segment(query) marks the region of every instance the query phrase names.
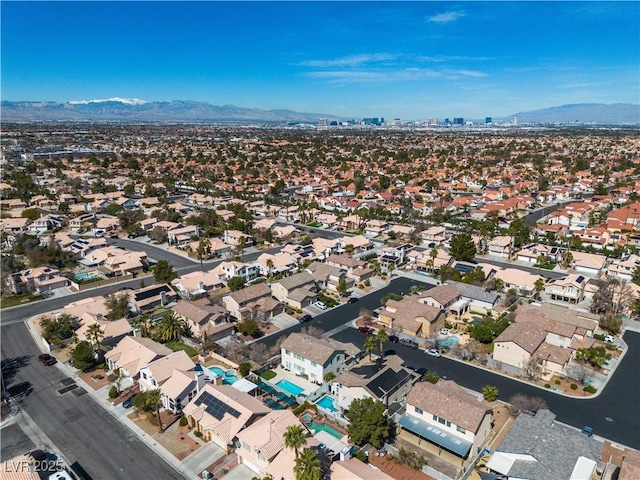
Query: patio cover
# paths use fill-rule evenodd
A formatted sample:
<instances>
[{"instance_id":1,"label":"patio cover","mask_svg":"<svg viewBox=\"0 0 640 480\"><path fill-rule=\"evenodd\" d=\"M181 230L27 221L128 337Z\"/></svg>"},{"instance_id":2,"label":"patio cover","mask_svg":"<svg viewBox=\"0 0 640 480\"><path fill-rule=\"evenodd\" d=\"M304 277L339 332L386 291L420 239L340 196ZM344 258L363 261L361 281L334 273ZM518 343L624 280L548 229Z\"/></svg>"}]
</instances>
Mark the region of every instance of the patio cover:
<instances>
[{"instance_id":1,"label":"patio cover","mask_svg":"<svg viewBox=\"0 0 640 480\"><path fill-rule=\"evenodd\" d=\"M344 449L349 450L349 446L336 438L330 434L324 431L320 430L315 433L314 436L318 441L325 445L326 448L337 454L344 450Z\"/></svg>"},{"instance_id":2,"label":"patio cover","mask_svg":"<svg viewBox=\"0 0 640 480\"><path fill-rule=\"evenodd\" d=\"M452 452L461 457L466 458L472 446L471 442L462 439L454 436L442 430L436 426L407 415L403 415L398 423L404 428L447 450Z\"/></svg>"},{"instance_id":3,"label":"patio cover","mask_svg":"<svg viewBox=\"0 0 640 480\"><path fill-rule=\"evenodd\" d=\"M258 386L252 382L244 378L243 379L239 379L231 385L240 391L245 393L249 393L258 388Z\"/></svg>"}]
</instances>

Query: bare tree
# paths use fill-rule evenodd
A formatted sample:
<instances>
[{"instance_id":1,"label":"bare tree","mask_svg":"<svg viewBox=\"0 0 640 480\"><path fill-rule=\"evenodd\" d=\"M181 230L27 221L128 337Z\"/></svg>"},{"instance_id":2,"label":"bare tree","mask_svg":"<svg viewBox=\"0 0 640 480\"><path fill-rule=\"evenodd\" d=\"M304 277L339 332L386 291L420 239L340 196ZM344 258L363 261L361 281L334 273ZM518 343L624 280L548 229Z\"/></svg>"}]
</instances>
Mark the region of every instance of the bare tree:
<instances>
[{"instance_id":1,"label":"bare tree","mask_svg":"<svg viewBox=\"0 0 640 480\"><path fill-rule=\"evenodd\" d=\"M304 327L300 332L315 338L320 338L324 335L324 331L315 326L311 325L309 325Z\"/></svg>"},{"instance_id":2,"label":"bare tree","mask_svg":"<svg viewBox=\"0 0 640 480\"><path fill-rule=\"evenodd\" d=\"M530 413L535 414L538 410L547 408L547 405L544 399L540 397L532 397L522 394L515 394L509 399L510 409L511 413L515 415L522 413Z\"/></svg>"},{"instance_id":3,"label":"bare tree","mask_svg":"<svg viewBox=\"0 0 640 480\"><path fill-rule=\"evenodd\" d=\"M577 381L581 384L586 384L593 376L594 372L590 369L584 364L580 363L575 363L567 366L566 372L568 377Z\"/></svg>"},{"instance_id":4,"label":"bare tree","mask_svg":"<svg viewBox=\"0 0 640 480\"><path fill-rule=\"evenodd\" d=\"M543 366L543 360L539 357L533 356L528 360L523 363L523 369L525 373L528 378L534 380L538 378L542 370Z\"/></svg>"},{"instance_id":5,"label":"bare tree","mask_svg":"<svg viewBox=\"0 0 640 480\"><path fill-rule=\"evenodd\" d=\"M267 346L262 343L254 343L248 351L247 353L249 358L253 361L258 364L263 364L268 360L269 354L269 350Z\"/></svg>"}]
</instances>

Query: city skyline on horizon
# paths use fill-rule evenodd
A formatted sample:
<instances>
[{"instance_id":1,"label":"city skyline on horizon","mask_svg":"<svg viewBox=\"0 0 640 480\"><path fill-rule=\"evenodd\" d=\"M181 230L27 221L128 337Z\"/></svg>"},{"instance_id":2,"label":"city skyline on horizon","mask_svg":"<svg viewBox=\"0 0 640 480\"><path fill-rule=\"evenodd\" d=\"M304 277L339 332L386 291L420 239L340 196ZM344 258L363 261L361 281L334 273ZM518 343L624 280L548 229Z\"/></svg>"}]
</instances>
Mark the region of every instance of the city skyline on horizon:
<instances>
[{"instance_id":1,"label":"city skyline on horizon","mask_svg":"<svg viewBox=\"0 0 640 480\"><path fill-rule=\"evenodd\" d=\"M202 3L180 2L2 2L2 99L16 101L84 101L117 97L156 101L188 100L266 110L281 109L349 117L380 117L413 120L435 117L499 118L530 110L579 103L637 103L640 93L640 7L638 2L460 2L206 2ZM53 33L50 28L56 21L65 23Z\"/></svg>"}]
</instances>

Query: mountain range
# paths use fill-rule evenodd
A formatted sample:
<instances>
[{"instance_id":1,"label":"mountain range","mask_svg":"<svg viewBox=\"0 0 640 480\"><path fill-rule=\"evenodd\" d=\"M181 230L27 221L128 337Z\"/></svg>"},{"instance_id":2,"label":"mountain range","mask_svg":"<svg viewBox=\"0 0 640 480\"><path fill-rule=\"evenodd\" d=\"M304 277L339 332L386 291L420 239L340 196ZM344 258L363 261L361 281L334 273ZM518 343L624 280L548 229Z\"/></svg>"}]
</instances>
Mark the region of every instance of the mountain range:
<instances>
[{"instance_id":1,"label":"mountain range","mask_svg":"<svg viewBox=\"0 0 640 480\"><path fill-rule=\"evenodd\" d=\"M148 102L141 100L115 97L103 100L88 100L67 102L1 101L0 118L5 122L70 121L162 122L294 123L306 123L317 124L319 118L325 118L329 121L342 120L338 116L325 113L304 113L283 109L271 110L251 109L228 105L218 106L203 102L177 100L169 102ZM516 116L518 124L543 123L634 124L640 124L640 105L623 103L607 104L586 103L565 105L537 110L521 112L499 119L505 122L512 122Z\"/></svg>"}]
</instances>

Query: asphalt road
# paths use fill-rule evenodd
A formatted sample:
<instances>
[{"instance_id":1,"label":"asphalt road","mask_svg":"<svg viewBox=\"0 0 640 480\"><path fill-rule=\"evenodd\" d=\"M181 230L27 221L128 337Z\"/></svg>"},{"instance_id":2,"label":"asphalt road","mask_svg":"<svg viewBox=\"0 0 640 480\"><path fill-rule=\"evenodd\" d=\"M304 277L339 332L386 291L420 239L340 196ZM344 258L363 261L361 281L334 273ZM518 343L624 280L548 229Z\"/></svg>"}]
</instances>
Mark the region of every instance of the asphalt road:
<instances>
[{"instance_id":1,"label":"asphalt road","mask_svg":"<svg viewBox=\"0 0 640 480\"><path fill-rule=\"evenodd\" d=\"M1 349L4 377L7 389L63 454L70 463L78 462L94 480L109 479L117 480L144 479L178 479L182 477L134 434L108 413L88 394L77 396L71 391L63 394L57 393L64 385L60 382L67 377L55 366L45 367L37 361L39 352L24 323L3 327Z\"/></svg>"},{"instance_id":2,"label":"asphalt road","mask_svg":"<svg viewBox=\"0 0 640 480\"><path fill-rule=\"evenodd\" d=\"M512 262L497 260L492 258L480 257L476 257L476 261L489 264L494 265L501 268L514 268L520 270L525 271L531 274L538 275L551 279L561 278L566 276L568 274L561 272L556 272L545 269L539 269L536 267L526 266L518 264Z\"/></svg>"}]
</instances>

